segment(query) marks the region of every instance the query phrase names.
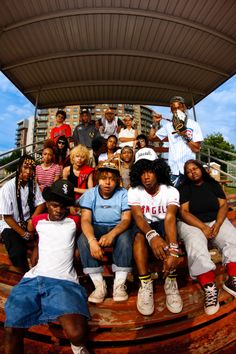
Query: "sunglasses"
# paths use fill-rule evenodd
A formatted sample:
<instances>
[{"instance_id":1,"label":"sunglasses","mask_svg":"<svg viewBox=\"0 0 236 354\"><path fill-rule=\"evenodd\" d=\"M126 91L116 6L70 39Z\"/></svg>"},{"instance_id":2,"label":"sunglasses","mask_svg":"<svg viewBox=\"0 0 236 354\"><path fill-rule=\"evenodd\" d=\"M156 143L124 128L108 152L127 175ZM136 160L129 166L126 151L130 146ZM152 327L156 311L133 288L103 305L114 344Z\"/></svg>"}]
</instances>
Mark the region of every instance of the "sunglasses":
<instances>
[{"instance_id":1,"label":"sunglasses","mask_svg":"<svg viewBox=\"0 0 236 354\"><path fill-rule=\"evenodd\" d=\"M63 141L58 141L58 144L62 144L65 145L65 142Z\"/></svg>"}]
</instances>

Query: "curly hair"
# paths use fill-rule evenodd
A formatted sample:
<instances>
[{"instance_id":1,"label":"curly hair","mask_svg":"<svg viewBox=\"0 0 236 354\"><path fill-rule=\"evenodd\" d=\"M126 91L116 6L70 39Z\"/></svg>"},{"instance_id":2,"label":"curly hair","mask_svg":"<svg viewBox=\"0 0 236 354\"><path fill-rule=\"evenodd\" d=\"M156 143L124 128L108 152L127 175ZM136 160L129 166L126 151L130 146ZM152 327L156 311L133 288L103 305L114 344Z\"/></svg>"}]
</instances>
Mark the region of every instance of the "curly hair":
<instances>
[{"instance_id":1,"label":"curly hair","mask_svg":"<svg viewBox=\"0 0 236 354\"><path fill-rule=\"evenodd\" d=\"M153 161L148 160L146 159L142 159L136 162L132 167L130 174L130 181L131 187L136 187L142 185L141 179L141 175L146 171L151 171L155 173L157 178L158 184L164 184L169 186L173 185L172 184L170 176L170 168L168 164L166 163L164 159L160 158Z\"/></svg>"},{"instance_id":2,"label":"curly hair","mask_svg":"<svg viewBox=\"0 0 236 354\"><path fill-rule=\"evenodd\" d=\"M74 164L74 160L77 155L85 157L85 163L86 165L89 159L90 153L86 146L79 144L71 150L70 155L70 161L72 165Z\"/></svg>"},{"instance_id":3,"label":"curly hair","mask_svg":"<svg viewBox=\"0 0 236 354\"><path fill-rule=\"evenodd\" d=\"M218 183L206 170L203 166L201 162L193 159L189 159L191 160L186 161L184 167L184 173L185 179L183 182L183 184L191 184L194 182L188 178L187 173L187 168L189 164L193 164L199 168L201 170L202 176L203 181L206 182Z\"/></svg>"}]
</instances>

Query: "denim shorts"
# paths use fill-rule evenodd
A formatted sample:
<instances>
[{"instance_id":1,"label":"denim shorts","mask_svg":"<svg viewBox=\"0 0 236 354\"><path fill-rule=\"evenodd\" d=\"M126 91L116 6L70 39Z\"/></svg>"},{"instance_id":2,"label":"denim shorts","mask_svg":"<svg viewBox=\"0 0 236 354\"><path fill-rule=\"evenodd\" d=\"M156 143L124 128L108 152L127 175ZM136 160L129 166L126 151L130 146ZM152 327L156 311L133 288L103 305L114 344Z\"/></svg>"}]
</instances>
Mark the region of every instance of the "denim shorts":
<instances>
[{"instance_id":1,"label":"denim shorts","mask_svg":"<svg viewBox=\"0 0 236 354\"><path fill-rule=\"evenodd\" d=\"M6 316L5 327L28 328L35 325L44 324L57 320L61 316L67 314L80 314L90 319L90 316L87 304L87 295L85 289L80 285L71 281L63 280L40 276L32 278L23 278L12 290L5 305L5 312Z\"/></svg>"}]
</instances>

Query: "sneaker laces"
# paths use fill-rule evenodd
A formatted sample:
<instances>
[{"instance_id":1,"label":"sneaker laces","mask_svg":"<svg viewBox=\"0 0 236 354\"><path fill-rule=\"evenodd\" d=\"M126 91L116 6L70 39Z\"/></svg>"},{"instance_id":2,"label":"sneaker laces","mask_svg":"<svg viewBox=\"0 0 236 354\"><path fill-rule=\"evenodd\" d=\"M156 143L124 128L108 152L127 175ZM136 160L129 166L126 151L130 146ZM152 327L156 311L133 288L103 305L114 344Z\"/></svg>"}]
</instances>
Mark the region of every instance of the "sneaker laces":
<instances>
[{"instance_id":1,"label":"sneaker laces","mask_svg":"<svg viewBox=\"0 0 236 354\"><path fill-rule=\"evenodd\" d=\"M172 302L178 302L179 304L179 297L180 297L178 288L177 283L175 279L173 280L169 279L171 280L167 280L165 286L165 292L167 296L171 296L172 298Z\"/></svg>"},{"instance_id":2,"label":"sneaker laces","mask_svg":"<svg viewBox=\"0 0 236 354\"><path fill-rule=\"evenodd\" d=\"M233 285L233 287L235 287L236 289L236 276L231 276L231 279L230 279Z\"/></svg>"},{"instance_id":3,"label":"sneaker laces","mask_svg":"<svg viewBox=\"0 0 236 354\"><path fill-rule=\"evenodd\" d=\"M215 284L209 285L211 284L209 284L204 287L205 295L205 307L214 306L216 305L218 297L218 292L217 288Z\"/></svg>"},{"instance_id":4,"label":"sneaker laces","mask_svg":"<svg viewBox=\"0 0 236 354\"><path fill-rule=\"evenodd\" d=\"M153 295L152 281L145 283L141 283L141 288L139 290L140 296L141 294L142 301L144 304L148 304L150 303L150 299L152 299Z\"/></svg>"},{"instance_id":5,"label":"sneaker laces","mask_svg":"<svg viewBox=\"0 0 236 354\"><path fill-rule=\"evenodd\" d=\"M122 283L115 285L114 290L115 293L119 292L125 295L126 293L127 287L122 281Z\"/></svg>"}]
</instances>

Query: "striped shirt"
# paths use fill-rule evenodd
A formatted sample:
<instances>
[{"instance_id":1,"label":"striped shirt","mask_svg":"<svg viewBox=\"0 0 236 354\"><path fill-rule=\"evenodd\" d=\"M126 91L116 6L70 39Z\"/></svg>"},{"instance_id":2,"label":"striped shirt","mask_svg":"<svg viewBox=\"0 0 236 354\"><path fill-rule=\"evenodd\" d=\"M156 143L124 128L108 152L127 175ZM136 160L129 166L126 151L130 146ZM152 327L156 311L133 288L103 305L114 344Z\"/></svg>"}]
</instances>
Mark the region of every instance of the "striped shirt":
<instances>
[{"instance_id":1,"label":"striped shirt","mask_svg":"<svg viewBox=\"0 0 236 354\"><path fill-rule=\"evenodd\" d=\"M165 126L161 127L156 133L156 136L161 140L168 136L169 146L168 163L171 169L171 173L175 175L184 174L184 165L187 160L196 158L196 155L190 148L181 136L176 133L172 134L174 130L173 127L172 122L168 122ZM199 124L193 120L189 119L187 123L187 127L186 134L191 138L193 142L199 142L203 141L203 136Z\"/></svg>"},{"instance_id":2,"label":"striped shirt","mask_svg":"<svg viewBox=\"0 0 236 354\"><path fill-rule=\"evenodd\" d=\"M56 177L60 176L61 174L61 168L58 164L54 164L54 162L50 167L46 168L43 168L42 165L37 165L36 168L36 173L37 181L39 185L41 190L42 190L47 186L51 186L53 183Z\"/></svg>"}]
</instances>

